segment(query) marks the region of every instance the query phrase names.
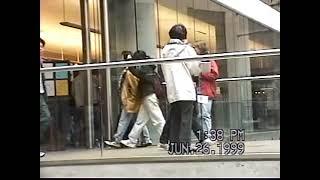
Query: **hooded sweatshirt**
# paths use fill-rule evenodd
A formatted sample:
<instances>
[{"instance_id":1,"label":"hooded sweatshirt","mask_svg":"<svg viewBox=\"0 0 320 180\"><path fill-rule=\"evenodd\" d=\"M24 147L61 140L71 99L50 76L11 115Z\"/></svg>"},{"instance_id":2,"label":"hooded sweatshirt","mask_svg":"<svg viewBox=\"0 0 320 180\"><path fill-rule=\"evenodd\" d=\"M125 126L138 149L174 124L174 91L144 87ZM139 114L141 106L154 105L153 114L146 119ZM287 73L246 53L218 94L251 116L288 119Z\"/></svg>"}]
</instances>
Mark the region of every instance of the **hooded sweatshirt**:
<instances>
[{"instance_id":1,"label":"hooded sweatshirt","mask_svg":"<svg viewBox=\"0 0 320 180\"><path fill-rule=\"evenodd\" d=\"M180 62L163 64L161 66L163 73L167 86L167 97L169 104L177 101L196 101L196 95L195 88L194 84L192 80L192 75L198 76L201 70L199 66L199 61ZM191 46L187 45L182 41L178 39L170 39L169 43L163 48L162 53L162 58L179 57L191 57L198 56L196 52Z\"/></svg>"}]
</instances>

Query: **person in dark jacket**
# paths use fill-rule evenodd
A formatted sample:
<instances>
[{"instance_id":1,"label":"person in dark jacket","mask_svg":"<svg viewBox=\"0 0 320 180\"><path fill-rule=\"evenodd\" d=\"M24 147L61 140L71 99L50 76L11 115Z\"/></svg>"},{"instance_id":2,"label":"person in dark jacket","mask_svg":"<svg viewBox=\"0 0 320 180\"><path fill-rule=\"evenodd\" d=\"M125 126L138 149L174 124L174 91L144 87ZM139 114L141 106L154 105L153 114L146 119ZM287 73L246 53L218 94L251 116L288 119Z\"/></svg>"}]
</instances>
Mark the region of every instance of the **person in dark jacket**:
<instances>
[{"instance_id":1,"label":"person in dark jacket","mask_svg":"<svg viewBox=\"0 0 320 180\"><path fill-rule=\"evenodd\" d=\"M155 70L156 66L154 65L147 65L140 68L134 67L129 67L130 72L139 78L140 80L139 84L142 95L142 103L139 110L138 114L137 119L129 135L129 140L122 140L121 142L124 146L135 148L140 134L143 128L147 123L150 119L152 121L152 125L156 127L156 131L159 136L161 135L165 121L161 110L159 106L159 101L155 93L154 83L156 76ZM134 54L132 59L150 59L150 57L146 55L145 51L138 50Z\"/></svg>"},{"instance_id":2,"label":"person in dark jacket","mask_svg":"<svg viewBox=\"0 0 320 180\"><path fill-rule=\"evenodd\" d=\"M119 82L119 86L118 88L121 99L121 108L122 110L120 115L116 133L114 135L114 141L104 141L107 145L118 148L122 147L120 141L124 139L129 139L125 137L126 131L129 131L128 135L129 134L136 120L141 104L141 93L139 89L140 79L131 72L127 66L123 71L120 77ZM141 138L140 140L141 146L148 146L153 144L150 138L149 131L145 125L142 129ZM122 52L124 56L124 60L131 60L132 58L131 53L127 51ZM132 127L129 126L133 123Z\"/></svg>"}]
</instances>

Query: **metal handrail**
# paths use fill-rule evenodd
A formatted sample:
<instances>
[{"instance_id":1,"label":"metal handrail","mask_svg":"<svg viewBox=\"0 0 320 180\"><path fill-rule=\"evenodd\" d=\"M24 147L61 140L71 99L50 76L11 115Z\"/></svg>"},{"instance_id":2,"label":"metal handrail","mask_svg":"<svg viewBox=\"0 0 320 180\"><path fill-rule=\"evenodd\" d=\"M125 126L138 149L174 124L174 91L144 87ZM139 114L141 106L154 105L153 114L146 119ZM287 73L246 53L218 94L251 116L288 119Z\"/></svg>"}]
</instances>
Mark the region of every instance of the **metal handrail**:
<instances>
[{"instance_id":1,"label":"metal handrail","mask_svg":"<svg viewBox=\"0 0 320 180\"><path fill-rule=\"evenodd\" d=\"M245 77L241 77L225 78L217 79L216 82L232 81L247 80L265 79L271 79L280 78L280 75L266 75L264 76L255 76Z\"/></svg>"},{"instance_id":2,"label":"metal handrail","mask_svg":"<svg viewBox=\"0 0 320 180\"><path fill-rule=\"evenodd\" d=\"M52 67L44 68L40 68L40 73L49 72L73 71L87 70L98 69L112 68L123 67L143 65L160 64L181 62L194 61L213 60L211 59L218 60L227 60L241 58L257 57L274 56L280 55L280 49L268 49L266 50L246 51L242 52L220 53L216 54L202 55L191 57L185 57L165 58L151 59L123 61L119 62L100 63L90 64L78 65L70 66Z\"/></svg>"}]
</instances>

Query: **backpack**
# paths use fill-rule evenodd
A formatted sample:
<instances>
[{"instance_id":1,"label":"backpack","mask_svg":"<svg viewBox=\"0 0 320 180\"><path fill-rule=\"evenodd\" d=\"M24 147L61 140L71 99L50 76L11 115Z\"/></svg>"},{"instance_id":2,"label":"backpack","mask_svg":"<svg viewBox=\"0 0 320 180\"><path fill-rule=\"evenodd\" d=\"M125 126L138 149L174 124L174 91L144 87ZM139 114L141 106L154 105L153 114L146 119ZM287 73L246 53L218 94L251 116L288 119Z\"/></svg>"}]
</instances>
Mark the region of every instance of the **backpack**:
<instances>
[{"instance_id":1,"label":"backpack","mask_svg":"<svg viewBox=\"0 0 320 180\"><path fill-rule=\"evenodd\" d=\"M160 99L165 99L166 97L166 88L164 84L162 84L164 81L159 74L160 73L154 72L155 74L153 84L155 91L155 93L157 97L160 101ZM161 69L160 70L161 72Z\"/></svg>"}]
</instances>

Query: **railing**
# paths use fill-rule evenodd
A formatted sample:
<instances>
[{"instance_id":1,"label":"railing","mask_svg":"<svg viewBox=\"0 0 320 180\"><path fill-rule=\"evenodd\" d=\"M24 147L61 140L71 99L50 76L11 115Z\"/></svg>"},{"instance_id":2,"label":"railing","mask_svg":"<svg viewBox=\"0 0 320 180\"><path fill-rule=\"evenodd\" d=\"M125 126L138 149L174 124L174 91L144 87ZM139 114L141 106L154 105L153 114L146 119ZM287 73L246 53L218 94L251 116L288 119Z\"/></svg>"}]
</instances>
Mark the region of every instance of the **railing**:
<instances>
[{"instance_id":1,"label":"railing","mask_svg":"<svg viewBox=\"0 0 320 180\"><path fill-rule=\"evenodd\" d=\"M226 60L242 58L258 57L271 56L275 56L280 55L280 49L270 49L266 50L248 51L242 52L238 52L224 53L205 55L198 56L192 57L183 57L167 58L163 58L143 60L136 60L116 62L102 63L88 64L72 66L52 67L44 68L40 68L40 73L49 72L72 71L99 69L111 68L124 67L142 65L159 64L179 62L193 61L198 60Z\"/></svg>"},{"instance_id":2,"label":"railing","mask_svg":"<svg viewBox=\"0 0 320 180\"><path fill-rule=\"evenodd\" d=\"M142 65L159 64L180 62L193 61L216 60L235 60L241 58L259 57L272 56L280 56L280 49L269 49L267 50L250 51L242 52L223 53L215 54L205 55L193 57L185 57L167 58L163 58L143 60L136 60L116 62L100 63L91 64L87 64L72 66L51 67L47 68L40 68L41 73L51 72L72 71L79 71L84 70L89 71L95 69L108 69L112 68L133 66ZM243 77L238 77L222 78L217 80L217 82L223 82L245 80L249 80L272 79L279 79L281 74L276 74L274 75L257 76ZM111 118L109 116L106 121L111 124ZM111 99L107 99L107 104L111 105ZM110 91L111 87L107 87L107 91L111 92ZM101 145L101 153L103 149L103 142ZM102 134L105 133L103 129ZM92 137L88 138L92 140Z\"/></svg>"}]
</instances>

